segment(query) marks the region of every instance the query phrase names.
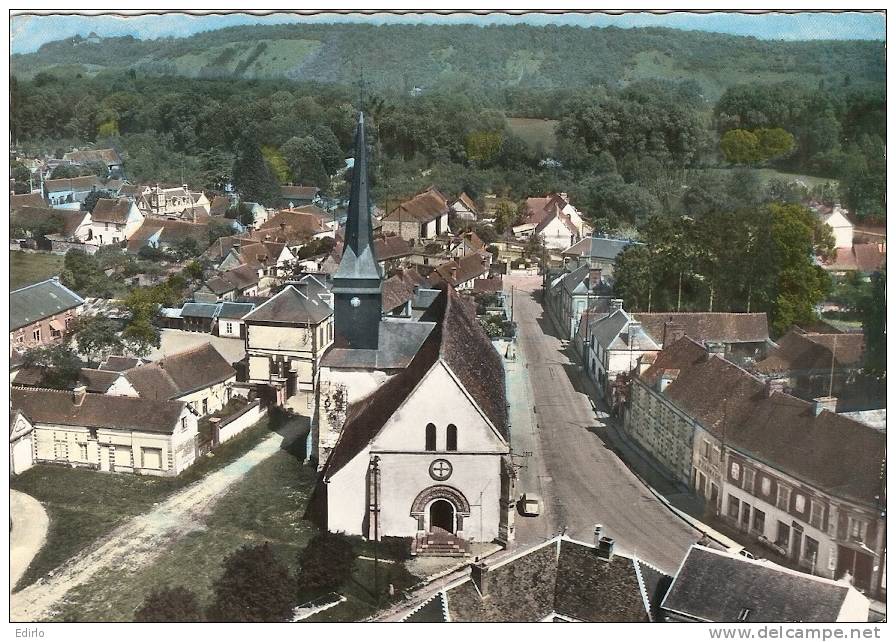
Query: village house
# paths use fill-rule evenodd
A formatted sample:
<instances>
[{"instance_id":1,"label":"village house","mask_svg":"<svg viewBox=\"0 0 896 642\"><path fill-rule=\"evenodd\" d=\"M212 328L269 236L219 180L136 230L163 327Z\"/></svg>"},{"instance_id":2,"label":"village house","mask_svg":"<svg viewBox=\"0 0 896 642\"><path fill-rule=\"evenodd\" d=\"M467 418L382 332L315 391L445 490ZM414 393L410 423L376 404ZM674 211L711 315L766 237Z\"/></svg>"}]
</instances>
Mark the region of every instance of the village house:
<instances>
[{"instance_id":1,"label":"village house","mask_svg":"<svg viewBox=\"0 0 896 642\"><path fill-rule=\"evenodd\" d=\"M108 472L119 472L166 476L178 475L195 461L198 435L196 418L183 402L88 393L82 385L73 391L15 388L11 392L11 406L14 413L19 413L32 427L30 435L34 463L59 464Z\"/></svg>"},{"instance_id":2,"label":"village house","mask_svg":"<svg viewBox=\"0 0 896 642\"><path fill-rule=\"evenodd\" d=\"M272 389L277 403L282 405L299 392L307 393L314 390L321 356L333 340L332 310L329 293L324 284L309 275L297 282L288 284L278 293L243 317L245 333L249 383Z\"/></svg>"},{"instance_id":3,"label":"village house","mask_svg":"<svg viewBox=\"0 0 896 642\"><path fill-rule=\"evenodd\" d=\"M611 238L597 233L593 233L562 251L563 264L566 269L573 270L586 264L593 269L601 269L604 276L611 279L617 258L626 248L644 244L626 239Z\"/></svg>"},{"instance_id":4,"label":"village house","mask_svg":"<svg viewBox=\"0 0 896 642\"><path fill-rule=\"evenodd\" d=\"M612 294L612 287L600 269L592 269L587 265L582 265L574 270L555 277L548 285L544 294L545 307L553 317L565 340L572 340L576 335L580 324L580 320L586 309L590 309L602 299L609 300Z\"/></svg>"},{"instance_id":5,"label":"village house","mask_svg":"<svg viewBox=\"0 0 896 642\"><path fill-rule=\"evenodd\" d=\"M225 301L233 301L246 297L265 297L269 295L271 287L275 284L276 278L267 276L263 267L256 264L236 267L209 278L194 293L194 300L203 303L213 303Z\"/></svg>"},{"instance_id":6,"label":"village house","mask_svg":"<svg viewBox=\"0 0 896 642\"><path fill-rule=\"evenodd\" d=\"M790 394L809 400L824 396L834 396L843 401L862 396L861 385L859 379L864 361L865 342L863 333L824 333L808 332L793 327L770 349L766 358L756 363L749 369L761 378L781 381Z\"/></svg>"},{"instance_id":7,"label":"village house","mask_svg":"<svg viewBox=\"0 0 896 642\"><path fill-rule=\"evenodd\" d=\"M429 283L434 287L438 287L444 283L449 284L458 291L472 290L476 281L486 278L490 275L492 254L486 252L470 254L461 258L452 260L437 267L428 277Z\"/></svg>"},{"instance_id":8,"label":"village house","mask_svg":"<svg viewBox=\"0 0 896 642\"><path fill-rule=\"evenodd\" d=\"M663 349L650 366L633 379L625 430L672 475L706 501L707 512L738 529L780 563L838 581L847 575L854 587L876 598L886 592L883 565L886 553L883 521L886 434L834 412L837 400L826 396L807 402L783 393L775 381L762 382L741 368L686 337Z\"/></svg>"},{"instance_id":9,"label":"village house","mask_svg":"<svg viewBox=\"0 0 896 642\"><path fill-rule=\"evenodd\" d=\"M102 369L81 368L78 377L78 385L83 385L88 393L96 393L116 396L139 397L139 394L123 372L102 370Z\"/></svg>"},{"instance_id":10,"label":"village house","mask_svg":"<svg viewBox=\"0 0 896 642\"><path fill-rule=\"evenodd\" d=\"M218 304L217 312L215 317L217 326L217 335L223 337L238 338L245 339L246 333L243 318L251 312L257 306L253 303L225 302Z\"/></svg>"},{"instance_id":11,"label":"village house","mask_svg":"<svg viewBox=\"0 0 896 642\"><path fill-rule=\"evenodd\" d=\"M884 269L886 262L886 241L881 242L857 243L848 248L837 248L833 257L827 260L818 259L818 264L826 271L836 276L844 276L851 272L866 276Z\"/></svg>"},{"instance_id":12,"label":"village house","mask_svg":"<svg viewBox=\"0 0 896 642\"><path fill-rule=\"evenodd\" d=\"M169 355L158 360L126 370L122 373L141 399L166 400L184 402L196 416L203 417L219 410L230 401L232 384L236 381L236 371L209 342L200 346Z\"/></svg>"},{"instance_id":13,"label":"village house","mask_svg":"<svg viewBox=\"0 0 896 642\"><path fill-rule=\"evenodd\" d=\"M619 375L627 375L637 366L643 354L655 355L661 348L644 329L641 323L624 310L620 299L611 299L605 312L601 309L604 298L600 303L583 316L576 338L576 348L580 346L586 375L596 383L605 400L611 408L615 408L619 400L615 398L615 384Z\"/></svg>"},{"instance_id":14,"label":"village house","mask_svg":"<svg viewBox=\"0 0 896 642\"><path fill-rule=\"evenodd\" d=\"M55 277L11 291L9 297L10 349L23 352L29 349L58 343L79 313L79 309L84 303L84 299L63 285Z\"/></svg>"},{"instance_id":15,"label":"village house","mask_svg":"<svg viewBox=\"0 0 896 642\"><path fill-rule=\"evenodd\" d=\"M48 208L49 204L40 191L23 194L17 194L11 193L10 198L10 211L13 212L20 208L26 207L39 208Z\"/></svg>"},{"instance_id":16,"label":"village house","mask_svg":"<svg viewBox=\"0 0 896 642\"><path fill-rule=\"evenodd\" d=\"M841 208L839 204L836 204L831 207L823 205L818 205L813 208L815 214L818 220L830 227L833 235L835 248L840 249L847 249L853 247L854 233L854 227L848 216L848 212Z\"/></svg>"},{"instance_id":17,"label":"village house","mask_svg":"<svg viewBox=\"0 0 896 642\"><path fill-rule=\"evenodd\" d=\"M91 236L86 242L95 245L115 245L127 241L144 223L144 217L133 202L123 198L117 199L111 199L99 198L91 214Z\"/></svg>"},{"instance_id":18,"label":"village house","mask_svg":"<svg viewBox=\"0 0 896 642\"><path fill-rule=\"evenodd\" d=\"M146 187L136 195L135 201L138 208L144 216L163 219L170 218L189 220L193 222L203 222L209 215L210 203L205 195L201 192L190 192L188 185L166 188L156 185L152 187Z\"/></svg>"},{"instance_id":19,"label":"village house","mask_svg":"<svg viewBox=\"0 0 896 642\"><path fill-rule=\"evenodd\" d=\"M397 269L394 274L383 282L382 298L383 304L383 315L404 318L412 318L414 311L413 305L420 288L429 288L429 282L415 271L411 270Z\"/></svg>"},{"instance_id":20,"label":"village house","mask_svg":"<svg viewBox=\"0 0 896 642\"><path fill-rule=\"evenodd\" d=\"M510 464L504 374L501 359L482 330L471 307L447 284L419 321L383 316L383 275L373 251L373 234L367 171L367 152L362 115L359 119L354 148L356 152L343 255L333 279L334 315L334 342L322 360L319 385L308 448L309 459L316 459L323 470L308 512L323 528L371 537L412 536L414 554L468 553L470 541L510 541L513 537L514 470Z\"/></svg>"},{"instance_id":21,"label":"village house","mask_svg":"<svg viewBox=\"0 0 896 642\"><path fill-rule=\"evenodd\" d=\"M583 220L580 212L568 202L568 196L564 193L555 193L542 197L531 197L526 200L526 218L523 223L526 229L521 229L521 234L528 235L536 234L541 236L546 246L553 249L561 249L570 247L591 233L591 229Z\"/></svg>"},{"instance_id":22,"label":"village house","mask_svg":"<svg viewBox=\"0 0 896 642\"><path fill-rule=\"evenodd\" d=\"M281 204L283 207L290 208L316 204L320 202L320 189L315 186L287 185L281 186Z\"/></svg>"},{"instance_id":23,"label":"village house","mask_svg":"<svg viewBox=\"0 0 896 642\"><path fill-rule=\"evenodd\" d=\"M830 580L794 571L765 560L755 560L736 554L694 544L689 550L660 606L664 622L724 622L729 623L816 622L820 623L841 622L863 623L868 621L870 601L848 582Z\"/></svg>"},{"instance_id":24,"label":"village house","mask_svg":"<svg viewBox=\"0 0 896 642\"><path fill-rule=\"evenodd\" d=\"M225 215L232 205L232 201L230 197L221 195L216 195L212 200L209 207L209 215L212 217L224 217Z\"/></svg>"},{"instance_id":25,"label":"village house","mask_svg":"<svg viewBox=\"0 0 896 642\"><path fill-rule=\"evenodd\" d=\"M455 220L462 222L475 222L480 216L479 209L472 198L463 191L449 206L452 215Z\"/></svg>"},{"instance_id":26,"label":"village house","mask_svg":"<svg viewBox=\"0 0 896 642\"><path fill-rule=\"evenodd\" d=\"M92 218L89 212L78 210L63 210L44 207L21 206L11 211L10 216L11 223L21 225L27 228L40 224L44 224L49 228L55 227L56 231L46 234L44 238L51 242L51 248L53 241L62 242L84 243L92 239ZM40 241L37 247L41 247Z\"/></svg>"},{"instance_id":27,"label":"village house","mask_svg":"<svg viewBox=\"0 0 896 642\"><path fill-rule=\"evenodd\" d=\"M63 209L80 209L80 205L93 190L100 190L104 188L102 181L97 176L83 176L74 178L49 179L43 182L47 200L52 207Z\"/></svg>"},{"instance_id":28,"label":"village house","mask_svg":"<svg viewBox=\"0 0 896 642\"><path fill-rule=\"evenodd\" d=\"M122 372L148 363L148 361L138 357L134 357L119 355L110 355L103 360L99 367L100 370Z\"/></svg>"},{"instance_id":29,"label":"village house","mask_svg":"<svg viewBox=\"0 0 896 642\"><path fill-rule=\"evenodd\" d=\"M401 622L562 622L643 623L659 621L659 603L672 578L645 561L615 550L615 540L601 535L598 527L595 541L592 545L561 535L494 563L484 560L470 564L470 572L445 586L416 606L402 618Z\"/></svg>"},{"instance_id":30,"label":"village house","mask_svg":"<svg viewBox=\"0 0 896 642\"><path fill-rule=\"evenodd\" d=\"M717 352L721 351L727 358L738 363L755 361L763 358L771 346L766 313L694 312L659 312L653 313L637 312L632 314L645 330L661 348L666 344L668 336L678 337L683 334L697 342L710 347Z\"/></svg>"},{"instance_id":31,"label":"village house","mask_svg":"<svg viewBox=\"0 0 896 642\"><path fill-rule=\"evenodd\" d=\"M444 233L449 232L449 219L450 209L446 197L433 186L416 195L411 199L400 204L382 219L382 233L386 235L393 234L410 241L419 242L437 237Z\"/></svg>"},{"instance_id":32,"label":"village house","mask_svg":"<svg viewBox=\"0 0 896 642\"><path fill-rule=\"evenodd\" d=\"M110 174L120 174L123 167L123 161L117 151L113 149L103 149L81 150L76 149L63 155L62 160L74 165L101 164L105 165Z\"/></svg>"}]
</instances>

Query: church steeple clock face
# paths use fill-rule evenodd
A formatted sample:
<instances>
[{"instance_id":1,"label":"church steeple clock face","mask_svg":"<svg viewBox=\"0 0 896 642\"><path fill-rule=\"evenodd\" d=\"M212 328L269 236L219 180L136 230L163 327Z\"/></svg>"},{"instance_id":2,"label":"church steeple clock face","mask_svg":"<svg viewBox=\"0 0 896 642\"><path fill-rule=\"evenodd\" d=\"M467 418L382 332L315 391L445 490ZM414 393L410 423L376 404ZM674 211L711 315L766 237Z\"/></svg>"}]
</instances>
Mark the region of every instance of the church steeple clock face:
<instances>
[{"instance_id":1,"label":"church steeple clock face","mask_svg":"<svg viewBox=\"0 0 896 642\"><path fill-rule=\"evenodd\" d=\"M444 459L436 459L430 464L429 473L432 478L437 481L445 481L450 478L453 471L451 463Z\"/></svg>"},{"instance_id":2,"label":"church steeple clock face","mask_svg":"<svg viewBox=\"0 0 896 642\"><path fill-rule=\"evenodd\" d=\"M356 296L350 299L350 305L354 308L355 308L359 307L361 303L360 299Z\"/></svg>"}]
</instances>

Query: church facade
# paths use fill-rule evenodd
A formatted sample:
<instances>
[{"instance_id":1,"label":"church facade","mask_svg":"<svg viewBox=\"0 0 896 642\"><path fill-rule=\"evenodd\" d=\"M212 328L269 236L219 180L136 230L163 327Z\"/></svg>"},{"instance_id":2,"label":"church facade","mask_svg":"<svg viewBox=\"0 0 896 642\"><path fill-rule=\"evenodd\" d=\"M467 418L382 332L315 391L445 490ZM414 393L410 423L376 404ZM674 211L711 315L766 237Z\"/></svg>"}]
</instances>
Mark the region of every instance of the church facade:
<instances>
[{"instance_id":1,"label":"church facade","mask_svg":"<svg viewBox=\"0 0 896 642\"><path fill-rule=\"evenodd\" d=\"M414 538L414 551L422 555L435 541L463 552L471 541L509 541L513 538L514 470L511 461L503 362L478 323L474 311L448 284L419 320L382 318L382 273L374 255L367 178L367 157L362 114L355 137L355 164L342 260L333 280L335 341L322 360L308 457L318 462L321 473L311 504L312 515L328 530L374 538L393 536Z\"/></svg>"}]
</instances>

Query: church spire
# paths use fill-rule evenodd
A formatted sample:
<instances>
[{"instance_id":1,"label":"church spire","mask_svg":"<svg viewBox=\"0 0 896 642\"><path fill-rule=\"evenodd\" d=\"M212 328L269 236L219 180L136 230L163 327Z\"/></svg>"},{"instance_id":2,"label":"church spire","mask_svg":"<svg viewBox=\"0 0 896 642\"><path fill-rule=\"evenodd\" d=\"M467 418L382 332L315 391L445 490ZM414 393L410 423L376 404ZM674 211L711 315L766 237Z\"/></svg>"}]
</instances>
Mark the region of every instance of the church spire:
<instances>
[{"instance_id":1,"label":"church spire","mask_svg":"<svg viewBox=\"0 0 896 642\"><path fill-rule=\"evenodd\" d=\"M344 254L351 250L356 257L360 257L368 247L372 249L372 225L368 178L367 153L363 111L359 116L354 142L355 156L348 213L346 224Z\"/></svg>"},{"instance_id":2,"label":"church spire","mask_svg":"<svg viewBox=\"0 0 896 642\"><path fill-rule=\"evenodd\" d=\"M350 198L345 229L343 254L338 268L333 277L335 343L337 347L361 349L377 349L382 309L382 272L374 254L368 172L367 148L363 112L359 116L355 137L355 161L353 169Z\"/></svg>"}]
</instances>

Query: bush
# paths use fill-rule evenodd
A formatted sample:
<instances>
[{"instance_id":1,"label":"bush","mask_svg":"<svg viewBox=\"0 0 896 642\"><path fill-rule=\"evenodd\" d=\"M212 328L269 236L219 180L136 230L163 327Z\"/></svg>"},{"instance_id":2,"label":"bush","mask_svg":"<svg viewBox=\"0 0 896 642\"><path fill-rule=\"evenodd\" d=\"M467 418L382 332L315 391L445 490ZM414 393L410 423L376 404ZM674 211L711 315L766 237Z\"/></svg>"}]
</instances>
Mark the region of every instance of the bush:
<instances>
[{"instance_id":1,"label":"bush","mask_svg":"<svg viewBox=\"0 0 896 642\"><path fill-rule=\"evenodd\" d=\"M324 532L315 536L297 556L296 591L300 598L313 597L325 592L335 590L342 586L352 575L356 556L355 549L350 539L343 535L328 532Z\"/></svg>"},{"instance_id":2,"label":"bush","mask_svg":"<svg viewBox=\"0 0 896 642\"><path fill-rule=\"evenodd\" d=\"M269 542L256 546L245 545L224 559L224 574L214 583L214 600L208 610L208 619L213 621L230 622L284 622L291 618L294 604L293 589L288 568L275 556Z\"/></svg>"},{"instance_id":3,"label":"bush","mask_svg":"<svg viewBox=\"0 0 896 642\"><path fill-rule=\"evenodd\" d=\"M191 591L181 586L171 587L163 586L152 591L146 598L143 603L135 613L135 621L143 623L166 623L199 622L203 620L202 612L196 595Z\"/></svg>"}]
</instances>

